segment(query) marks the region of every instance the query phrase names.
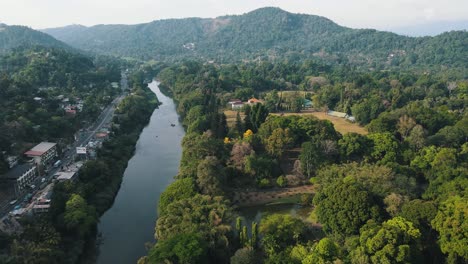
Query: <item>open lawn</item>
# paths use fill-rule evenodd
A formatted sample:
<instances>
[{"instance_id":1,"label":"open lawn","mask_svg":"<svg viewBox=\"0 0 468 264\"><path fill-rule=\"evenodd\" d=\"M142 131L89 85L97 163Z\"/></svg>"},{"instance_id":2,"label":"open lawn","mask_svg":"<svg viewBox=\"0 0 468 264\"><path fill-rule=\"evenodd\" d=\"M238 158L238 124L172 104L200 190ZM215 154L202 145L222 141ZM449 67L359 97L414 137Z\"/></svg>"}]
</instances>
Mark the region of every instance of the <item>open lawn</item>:
<instances>
[{"instance_id":1,"label":"open lawn","mask_svg":"<svg viewBox=\"0 0 468 264\"><path fill-rule=\"evenodd\" d=\"M225 110L224 113L226 115L226 119L228 127L233 127L235 124L237 113L237 111L231 110ZM245 116L243 111L240 111L240 116L242 121L243 120Z\"/></svg>"},{"instance_id":2,"label":"open lawn","mask_svg":"<svg viewBox=\"0 0 468 264\"><path fill-rule=\"evenodd\" d=\"M301 115L303 116L312 115L320 119L324 120L328 120L332 122L336 130L342 134L344 134L352 132L364 135L368 134L367 130L363 127L359 125L356 123L352 123L343 118L335 117L327 115L325 112L315 112L310 110L306 110L299 113L286 113L282 114L285 116L294 115ZM274 115L282 115L279 113L271 113Z\"/></svg>"},{"instance_id":3,"label":"open lawn","mask_svg":"<svg viewBox=\"0 0 468 264\"><path fill-rule=\"evenodd\" d=\"M325 112L317 112L310 110L306 110L299 113L284 113L283 116L294 115L312 115L318 118L323 120L327 120L331 121L334 125L335 129L342 134L344 134L352 132L364 135L368 134L367 130L361 126L356 123L352 123L343 118L335 117L327 115ZM227 119L227 123L229 127L233 127L235 123L236 119L237 111L230 110L226 110L224 113ZM244 118L244 114L241 110L240 114L242 121ZM272 115L282 115L279 113L272 113Z\"/></svg>"}]
</instances>

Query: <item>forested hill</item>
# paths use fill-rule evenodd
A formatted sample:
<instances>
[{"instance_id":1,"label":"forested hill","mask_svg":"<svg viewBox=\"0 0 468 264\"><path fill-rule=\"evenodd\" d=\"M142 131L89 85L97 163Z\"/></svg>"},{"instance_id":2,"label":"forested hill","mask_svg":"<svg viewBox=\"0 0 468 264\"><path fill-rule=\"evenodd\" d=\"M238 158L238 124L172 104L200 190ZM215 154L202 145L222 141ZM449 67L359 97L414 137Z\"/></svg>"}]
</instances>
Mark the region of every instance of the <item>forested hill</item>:
<instances>
[{"instance_id":1,"label":"forested hill","mask_svg":"<svg viewBox=\"0 0 468 264\"><path fill-rule=\"evenodd\" d=\"M71 49L69 46L62 42L57 40L49 35L39 31L34 30L30 28L22 26L9 26L5 24L0 24L0 54L3 54L15 48L20 47L32 47L37 46L57 48L67 49Z\"/></svg>"},{"instance_id":2,"label":"forested hill","mask_svg":"<svg viewBox=\"0 0 468 264\"><path fill-rule=\"evenodd\" d=\"M225 61L284 58L294 59L314 56L329 62L349 63L370 68L381 69L395 67L420 67L427 68L432 66L467 67L468 45L468 32L464 31L448 32L435 37L426 37L416 38L368 29L353 29L340 26L326 18L312 15L294 14L275 8L262 8L243 15L235 16L227 16L210 19L193 18L161 20L135 25L100 25L88 27L74 25L62 28L46 29L45 32L77 48L103 53L142 59L177 59L190 57L208 60Z\"/></svg>"}]
</instances>

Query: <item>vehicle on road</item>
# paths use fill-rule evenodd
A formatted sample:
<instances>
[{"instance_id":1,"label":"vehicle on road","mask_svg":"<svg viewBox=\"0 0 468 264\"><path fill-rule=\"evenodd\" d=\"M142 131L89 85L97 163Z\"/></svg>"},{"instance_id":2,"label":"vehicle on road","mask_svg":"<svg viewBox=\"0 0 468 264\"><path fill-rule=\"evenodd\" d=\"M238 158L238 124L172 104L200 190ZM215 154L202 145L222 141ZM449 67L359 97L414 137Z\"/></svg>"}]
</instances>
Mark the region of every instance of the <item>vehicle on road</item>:
<instances>
[{"instance_id":1,"label":"vehicle on road","mask_svg":"<svg viewBox=\"0 0 468 264\"><path fill-rule=\"evenodd\" d=\"M53 167L57 168L61 165L62 161L61 160L57 160L54 164Z\"/></svg>"}]
</instances>

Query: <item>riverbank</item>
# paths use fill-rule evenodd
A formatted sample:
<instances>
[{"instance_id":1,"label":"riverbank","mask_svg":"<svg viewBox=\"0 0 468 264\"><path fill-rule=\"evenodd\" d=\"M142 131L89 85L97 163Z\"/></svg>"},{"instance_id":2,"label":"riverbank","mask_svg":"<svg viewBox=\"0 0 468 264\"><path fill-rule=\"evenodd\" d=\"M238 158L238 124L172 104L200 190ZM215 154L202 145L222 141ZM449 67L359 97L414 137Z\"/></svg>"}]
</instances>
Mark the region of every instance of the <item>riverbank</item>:
<instances>
[{"instance_id":1,"label":"riverbank","mask_svg":"<svg viewBox=\"0 0 468 264\"><path fill-rule=\"evenodd\" d=\"M173 180L178 168L181 154L180 144L184 133L182 126L178 121L178 117L173 100L161 92L159 84L155 81L149 84L149 90L158 97L161 104L152 114L147 125L141 132L135 146L135 151L129 161L124 173L120 189L111 208L104 213L100 220L98 230L100 234L99 249L96 263L136 263L138 258L146 254L145 244L154 242L154 226L158 215L155 209L159 201L160 194Z\"/></svg>"}]
</instances>

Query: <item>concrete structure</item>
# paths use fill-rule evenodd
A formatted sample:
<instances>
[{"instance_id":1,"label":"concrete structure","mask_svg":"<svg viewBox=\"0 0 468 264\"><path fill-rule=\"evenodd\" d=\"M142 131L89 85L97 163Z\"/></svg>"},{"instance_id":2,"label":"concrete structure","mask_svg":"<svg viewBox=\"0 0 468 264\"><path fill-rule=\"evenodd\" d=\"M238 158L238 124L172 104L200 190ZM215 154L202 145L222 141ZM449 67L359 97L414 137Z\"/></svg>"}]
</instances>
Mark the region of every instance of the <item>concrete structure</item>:
<instances>
[{"instance_id":1,"label":"concrete structure","mask_svg":"<svg viewBox=\"0 0 468 264\"><path fill-rule=\"evenodd\" d=\"M57 157L57 145L56 143L46 142L42 142L30 150L25 153L24 154L28 157L33 158L36 164L41 166L45 166L49 163L56 157Z\"/></svg>"},{"instance_id":2,"label":"concrete structure","mask_svg":"<svg viewBox=\"0 0 468 264\"><path fill-rule=\"evenodd\" d=\"M234 110L238 110L243 108L244 104L245 103L239 102L234 102L232 103L231 104L231 109Z\"/></svg>"},{"instance_id":3,"label":"concrete structure","mask_svg":"<svg viewBox=\"0 0 468 264\"><path fill-rule=\"evenodd\" d=\"M352 116L342 112L338 112L330 110L327 112L327 116L328 115L336 117L344 118L352 122L356 122L355 117Z\"/></svg>"},{"instance_id":4,"label":"concrete structure","mask_svg":"<svg viewBox=\"0 0 468 264\"><path fill-rule=\"evenodd\" d=\"M0 177L0 181L6 184L10 184L14 186L15 191L15 195L17 196L25 191L29 186L33 184L34 180L37 178L38 174L37 170L37 166L33 164L22 164L18 165Z\"/></svg>"},{"instance_id":5,"label":"concrete structure","mask_svg":"<svg viewBox=\"0 0 468 264\"><path fill-rule=\"evenodd\" d=\"M69 181L67 180L74 181L76 179L77 173L78 172L72 171L61 171L56 174L58 182L59 181Z\"/></svg>"}]
</instances>

